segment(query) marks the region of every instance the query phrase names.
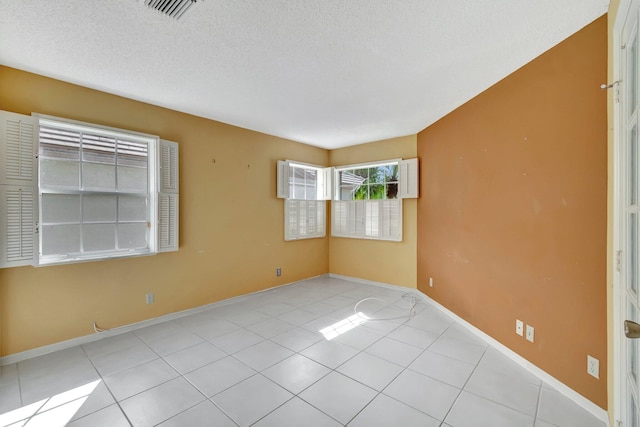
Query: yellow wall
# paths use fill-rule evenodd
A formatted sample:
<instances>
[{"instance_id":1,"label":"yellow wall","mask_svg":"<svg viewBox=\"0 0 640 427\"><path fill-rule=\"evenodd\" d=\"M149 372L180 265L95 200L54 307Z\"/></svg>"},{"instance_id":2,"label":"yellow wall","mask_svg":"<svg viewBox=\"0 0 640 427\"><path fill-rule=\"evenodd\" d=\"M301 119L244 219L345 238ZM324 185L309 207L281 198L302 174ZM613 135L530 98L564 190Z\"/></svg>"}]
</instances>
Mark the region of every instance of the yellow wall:
<instances>
[{"instance_id":1,"label":"yellow wall","mask_svg":"<svg viewBox=\"0 0 640 427\"><path fill-rule=\"evenodd\" d=\"M330 238L329 264L331 273L354 277L407 287L416 288L417 284L416 273L417 251L417 204L415 199L404 199L403 204L403 242L390 242L344 238ZM402 137L334 150L330 152L330 165L335 166L371 162L399 158L415 158L417 154L417 135Z\"/></svg>"},{"instance_id":2,"label":"yellow wall","mask_svg":"<svg viewBox=\"0 0 640 427\"><path fill-rule=\"evenodd\" d=\"M340 165L398 158L416 158L416 135L329 151L185 114L5 67L0 67L0 109L25 114L35 112L158 135L180 143L180 250L176 252L144 257L58 266L0 269L0 357L92 333L94 320L103 328L117 327L329 272L408 287L416 288L416 200L405 200L403 209L404 241L400 243L331 238L283 242L283 202L275 196L276 160L287 159L322 165ZM154 292L156 302L150 306L145 303L146 292ZM275 277L276 267L282 267L282 277Z\"/></svg>"},{"instance_id":3,"label":"yellow wall","mask_svg":"<svg viewBox=\"0 0 640 427\"><path fill-rule=\"evenodd\" d=\"M276 160L284 158L318 164L329 164L329 151L192 116L5 67L0 67L0 109L25 114L36 112L159 135L163 138L180 142L180 250L176 252L145 257L37 268L27 267L0 270L0 355L7 355L91 333L94 320L103 328L111 328L329 272L329 238L289 242L283 240L283 201L276 198ZM155 304L145 305L146 292L155 292ZM277 278L274 271L278 267L282 267L282 276Z\"/></svg>"}]
</instances>

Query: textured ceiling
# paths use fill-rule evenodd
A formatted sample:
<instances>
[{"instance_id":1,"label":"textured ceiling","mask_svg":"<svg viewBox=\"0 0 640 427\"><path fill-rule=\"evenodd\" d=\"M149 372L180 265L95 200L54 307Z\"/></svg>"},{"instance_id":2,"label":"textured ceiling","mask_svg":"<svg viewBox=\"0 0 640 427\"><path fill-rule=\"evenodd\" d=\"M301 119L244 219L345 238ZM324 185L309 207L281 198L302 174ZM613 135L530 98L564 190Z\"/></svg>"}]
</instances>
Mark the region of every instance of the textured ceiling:
<instances>
[{"instance_id":1,"label":"textured ceiling","mask_svg":"<svg viewBox=\"0 0 640 427\"><path fill-rule=\"evenodd\" d=\"M227 0L200 0L178 21L148 9L142 0L0 0L0 64L36 73L207 118L330 149L418 132L605 13L609 0Z\"/></svg>"}]
</instances>

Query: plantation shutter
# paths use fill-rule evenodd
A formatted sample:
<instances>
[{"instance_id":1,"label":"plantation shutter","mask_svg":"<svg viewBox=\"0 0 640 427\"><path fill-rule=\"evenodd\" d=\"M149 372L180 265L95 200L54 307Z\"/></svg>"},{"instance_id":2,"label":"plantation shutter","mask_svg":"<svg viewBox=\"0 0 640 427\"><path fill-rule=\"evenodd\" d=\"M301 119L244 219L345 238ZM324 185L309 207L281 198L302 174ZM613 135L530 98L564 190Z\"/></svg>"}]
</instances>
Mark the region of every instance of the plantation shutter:
<instances>
[{"instance_id":1,"label":"plantation shutter","mask_svg":"<svg viewBox=\"0 0 640 427\"><path fill-rule=\"evenodd\" d=\"M289 178L290 174L289 165L287 161L277 161L277 198L282 198L286 199L290 197L289 192L290 187L289 184Z\"/></svg>"},{"instance_id":2,"label":"plantation shutter","mask_svg":"<svg viewBox=\"0 0 640 427\"><path fill-rule=\"evenodd\" d=\"M333 180L334 170L331 166L326 168L324 168L320 171L321 177L318 184L318 200L331 200L333 192Z\"/></svg>"},{"instance_id":3,"label":"plantation shutter","mask_svg":"<svg viewBox=\"0 0 640 427\"><path fill-rule=\"evenodd\" d=\"M276 197L284 199L284 241L322 237L326 236L326 200L331 199L331 178L332 168L326 168L286 160L277 162L277 180Z\"/></svg>"},{"instance_id":4,"label":"plantation shutter","mask_svg":"<svg viewBox=\"0 0 640 427\"><path fill-rule=\"evenodd\" d=\"M160 140L160 152L159 161L160 163L158 205L158 251L162 252L177 251L179 246L178 238L179 234L178 220L179 218L179 197L178 160L178 144L174 142L164 140Z\"/></svg>"},{"instance_id":5,"label":"plantation shutter","mask_svg":"<svg viewBox=\"0 0 640 427\"><path fill-rule=\"evenodd\" d=\"M326 228L325 226L326 206L326 201L305 200L285 199L285 241L318 237L324 237Z\"/></svg>"},{"instance_id":6,"label":"plantation shutter","mask_svg":"<svg viewBox=\"0 0 640 427\"><path fill-rule=\"evenodd\" d=\"M37 164L36 155L38 148L37 136L38 119L5 111L0 111L0 152L3 156L0 160L0 268L33 265L37 257L38 247L37 209L38 203L37 178Z\"/></svg>"},{"instance_id":7,"label":"plantation shutter","mask_svg":"<svg viewBox=\"0 0 640 427\"><path fill-rule=\"evenodd\" d=\"M347 232L347 214L348 205L346 201L341 201L334 200L332 203L332 222L331 231L333 236L346 236Z\"/></svg>"},{"instance_id":8,"label":"plantation shutter","mask_svg":"<svg viewBox=\"0 0 640 427\"><path fill-rule=\"evenodd\" d=\"M0 111L0 147L3 159L0 163L0 185L37 185L37 164L36 157L38 149L37 141L38 127L38 120L32 117L4 111Z\"/></svg>"},{"instance_id":9,"label":"plantation shutter","mask_svg":"<svg viewBox=\"0 0 640 427\"><path fill-rule=\"evenodd\" d=\"M412 159L402 160L399 163L399 181L400 185L399 198L419 198L419 165L417 157Z\"/></svg>"},{"instance_id":10,"label":"plantation shutter","mask_svg":"<svg viewBox=\"0 0 640 427\"><path fill-rule=\"evenodd\" d=\"M164 140L160 140L160 192L177 194L179 192L178 173L178 144L174 142Z\"/></svg>"},{"instance_id":11,"label":"plantation shutter","mask_svg":"<svg viewBox=\"0 0 640 427\"><path fill-rule=\"evenodd\" d=\"M402 224L401 220L402 214L402 199L394 199L392 200L384 200L374 201L377 212L377 218L371 218L371 222L376 223L377 225L377 232L376 237L381 239L398 241L402 241Z\"/></svg>"},{"instance_id":12,"label":"plantation shutter","mask_svg":"<svg viewBox=\"0 0 640 427\"><path fill-rule=\"evenodd\" d=\"M332 230L332 235L338 237L364 238L397 241L402 241L402 199L391 199L389 200L361 200L333 201Z\"/></svg>"},{"instance_id":13,"label":"plantation shutter","mask_svg":"<svg viewBox=\"0 0 640 427\"><path fill-rule=\"evenodd\" d=\"M2 238L2 245L0 249L0 268L7 267L14 267L35 264L38 245L37 235L37 202L38 196L36 188L7 185L0 185L0 198L2 205L0 223Z\"/></svg>"},{"instance_id":14,"label":"plantation shutter","mask_svg":"<svg viewBox=\"0 0 640 427\"><path fill-rule=\"evenodd\" d=\"M277 198L281 198L285 199L292 198L300 199L291 193L291 170L290 161L283 161L281 160L277 162L277 189L276 194ZM312 198L306 197L307 200L331 200L333 187L332 188L333 168L328 167L326 168L318 168L317 173L317 186L316 193ZM296 167L295 163L292 167Z\"/></svg>"}]
</instances>

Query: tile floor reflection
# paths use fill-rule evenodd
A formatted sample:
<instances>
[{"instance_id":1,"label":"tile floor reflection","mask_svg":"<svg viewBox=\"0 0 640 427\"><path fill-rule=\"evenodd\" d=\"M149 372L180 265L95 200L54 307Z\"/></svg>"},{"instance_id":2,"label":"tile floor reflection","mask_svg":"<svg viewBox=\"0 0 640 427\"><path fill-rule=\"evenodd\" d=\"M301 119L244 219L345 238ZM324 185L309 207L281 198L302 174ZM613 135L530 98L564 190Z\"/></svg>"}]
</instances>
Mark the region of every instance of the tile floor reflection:
<instances>
[{"instance_id":1,"label":"tile floor reflection","mask_svg":"<svg viewBox=\"0 0 640 427\"><path fill-rule=\"evenodd\" d=\"M409 312L410 304L401 291L324 276L252 295L229 304L117 336L108 331L102 340L2 367L0 378L0 427L24 427L66 425L74 427L167 426L314 426L527 427L605 427L603 423L428 303L418 300L413 318L398 318ZM364 298L372 298L357 306L369 319L326 339L321 331L354 315L353 306Z\"/></svg>"}]
</instances>

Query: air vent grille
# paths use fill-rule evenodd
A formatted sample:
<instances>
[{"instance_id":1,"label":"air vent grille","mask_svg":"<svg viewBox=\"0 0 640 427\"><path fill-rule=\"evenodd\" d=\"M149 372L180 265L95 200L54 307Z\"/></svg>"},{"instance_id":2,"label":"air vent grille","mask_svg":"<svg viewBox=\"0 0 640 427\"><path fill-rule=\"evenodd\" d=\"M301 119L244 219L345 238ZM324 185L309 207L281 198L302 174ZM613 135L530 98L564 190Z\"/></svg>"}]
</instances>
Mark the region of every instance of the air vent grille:
<instances>
[{"instance_id":1,"label":"air vent grille","mask_svg":"<svg viewBox=\"0 0 640 427\"><path fill-rule=\"evenodd\" d=\"M184 15L191 7L191 6L195 4L197 0L145 0L145 5L159 12L167 15L173 18L178 19Z\"/></svg>"}]
</instances>

